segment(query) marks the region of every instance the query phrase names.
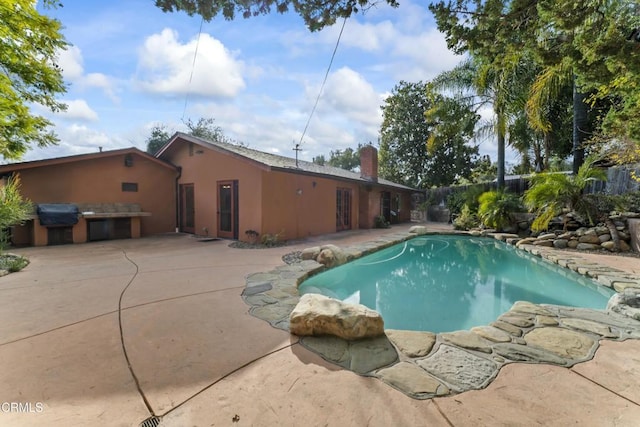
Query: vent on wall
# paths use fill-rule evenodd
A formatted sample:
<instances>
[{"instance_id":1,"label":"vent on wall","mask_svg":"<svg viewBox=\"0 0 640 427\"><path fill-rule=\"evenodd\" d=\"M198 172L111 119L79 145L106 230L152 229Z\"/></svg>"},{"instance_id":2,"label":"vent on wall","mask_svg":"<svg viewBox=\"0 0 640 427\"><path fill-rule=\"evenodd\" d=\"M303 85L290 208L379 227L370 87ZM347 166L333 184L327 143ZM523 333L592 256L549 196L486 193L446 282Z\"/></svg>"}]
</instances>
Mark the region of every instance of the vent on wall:
<instances>
[{"instance_id":1,"label":"vent on wall","mask_svg":"<svg viewBox=\"0 0 640 427\"><path fill-rule=\"evenodd\" d=\"M132 167L134 162L133 161L133 156L130 154L126 154L124 160L124 166L127 167Z\"/></svg>"},{"instance_id":2,"label":"vent on wall","mask_svg":"<svg viewBox=\"0 0 640 427\"><path fill-rule=\"evenodd\" d=\"M123 182L122 185L122 191L125 192L137 192L138 190L138 185L137 183Z\"/></svg>"}]
</instances>

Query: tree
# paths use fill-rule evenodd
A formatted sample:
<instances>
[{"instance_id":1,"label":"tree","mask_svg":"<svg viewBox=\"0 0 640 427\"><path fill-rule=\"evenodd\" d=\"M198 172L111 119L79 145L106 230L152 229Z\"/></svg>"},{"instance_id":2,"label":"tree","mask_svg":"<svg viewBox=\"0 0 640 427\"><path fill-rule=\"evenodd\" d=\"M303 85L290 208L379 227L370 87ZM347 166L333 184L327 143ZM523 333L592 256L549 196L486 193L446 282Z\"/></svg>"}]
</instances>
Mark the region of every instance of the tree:
<instances>
[{"instance_id":1,"label":"tree","mask_svg":"<svg viewBox=\"0 0 640 427\"><path fill-rule=\"evenodd\" d=\"M0 253L7 243L7 237L6 230L11 226L19 224L27 219L31 213L33 208L31 202L23 198L20 193L20 180L18 174L7 179L6 183L0 187Z\"/></svg>"},{"instance_id":2,"label":"tree","mask_svg":"<svg viewBox=\"0 0 640 427\"><path fill-rule=\"evenodd\" d=\"M0 155L6 159L19 159L33 144L40 147L57 143L57 137L49 128L51 122L45 118L32 112L31 108L35 103L42 106L53 112L58 112L67 109L64 104L56 100L56 96L65 92L61 69L55 64L57 51L67 48L68 44L60 33L61 23L38 13L36 9L36 2L29 0L15 0L10 2L4 0L0 6L0 82ZM57 2L46 0L45 5L54 7Z\"/></svg>"},{"instance_id":3,"label":"tree","mask_svg":"<svg viewBox=\"0 0 640 427\"><path fill-rule=\"evenodd\" d=\"M586 0L578 2L561 2L549 0L450 0L436 2L430 6L436 17L439 29L445 33L449 47L459 53L467 52L482 59L498 71L508 67L514 57L531 55L540 67L533 89L528 109L533 129L548 130L551 125L544 117L551 117L547 107L550 100L554 100L559 90L567 86L574 88L573 104L574 128L574 169L579 165L584 141L589 134L589 117L584 111L599 99L609 98L613 101L610 110L605 113L602 130L614 137L624 136L640 142L637 131L640 127L637 111L640 88L638 44L628 39L632 29L640 24L640 7L636 0Z\"/></svg>"},{"instance_id":4,"label":"tree","mask_svg":"<svg viewBox=\"0 0 640 427\"><path fill-rule=\"evenodd\" d=\"M312 162L319 165L326 165L352 171L356 170L360 165L360 156L359 154L363 144L358 144L358 148L354 150L350 147L343 150L338 149L330 152L330 157L328 162L323 154L312 158Z\"/></svg>"},{"instance_id":5,"label":"tree","mask_svg":"<svg viewBox=\"0 0 640 427\"><path fill-rule=\"evenodd\" d=\"M380 148L380 176L384 178L410 186L423 188L436 185L449 185L461 176L468 176L471 169L472 159L477 153L477 148L468 146L465 138L469 123L474 123L474 116L450 99L438 98L437 101L444 103L439 107L435 106L428 96L428 84L422 82L412 83L401 81L394 88L382 107L383 113L383 121L380 132L381 137ZM424 114L430 110L429 119ZM432 131L437 133L432 139ZM466 132L462 123L467 125ZM445 127L448 122L454 123Z\"/></svg>"},{"instance_id":6,"label":"tree","mask_svg":"<svg viewBox=\"0 0 640 427\"><path fill-rule=\"evenodd\" d=\"M508 66L500 69L493 67L491 63L484 61L482 57L476 57L472 56L452 70L441 73L434 79L433 88L442 91L453 91L456 95L457 102L462 103L474 111L478 111L482 106L491 105L494 111L494 121L492 125L492 132L496 135L498 148L497 159L497 185L499 189L504 188L505 164L505 149L510 105L516 93L511 89L515 84L519 74L520 62L516 60Z\"/></svg>"},{"instance_id":7,"label":"tree","mask_svg":"<svg viewBox=\"0 0 640 427\"><path fill-rule=\"evenodd\" d=\"M214 118L199 118L197 122L193 122L190 117L185 124L189 130L189 134L196 137L216 142L230 142L228 138L225 136L221 127L214 125Z\"/></svg>"},{"instance_id":8,"label":"tree","mask_svg":"<svg viewBox=\"0 0 640 427\"><path fill-rule=\"evenodd\" d=\"M147 138L145 142L147 147L146 150L149 154L154 155L168 142L171 136L166 125L164 124L158 124L153 126L151 130L151 134Z\"/></svg>"},{"instance_id":9,"label":"tree","mask_svg":"<svg viewBox=\"0 0 640 427\"><path fill-rule=\"evenodd\" d=\"M278 13L286 13L291 6L295 12L302 16L309 29L313 31L319 30L328 25L333 25L338 18L348 18L354 13L362 12L380 2L374 0L156 0L155 5L165 12L183 11L191 15L198 14L208 21L221 14L225 19L232 20L239 14L245 18L270 13L273 7ZM399 4L398 0L384 0L388 4L396 8Z\"/></svg>"},{"instance_id":10,"label":"tree","mask_svg":"<svg viewBox=\"0 0 640 427\"><path fill-rule=\"evenodd\" d=\"M199 118L195 123L190 117L185 123L188 129L187 134L200 138L214 142L233 143L244 147L245 143L232 141L230 138L226 137L221 127L214 125L215 119L211 118ZM152 127L151 133L145 141L147 147L146 150L149 153L154 155L168 142L171 137L170 132L165 124L157 124Z\"/></svg>"}]
</instances>

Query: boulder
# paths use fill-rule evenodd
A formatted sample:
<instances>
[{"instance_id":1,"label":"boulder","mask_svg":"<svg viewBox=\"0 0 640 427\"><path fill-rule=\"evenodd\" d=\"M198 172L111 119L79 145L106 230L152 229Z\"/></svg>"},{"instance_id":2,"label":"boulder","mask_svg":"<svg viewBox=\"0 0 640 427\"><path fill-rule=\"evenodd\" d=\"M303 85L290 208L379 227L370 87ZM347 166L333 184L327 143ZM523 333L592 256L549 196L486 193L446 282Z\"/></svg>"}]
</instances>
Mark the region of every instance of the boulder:
<instances>
[{"instance_id":1,"label":"boulder","mask_svg":"<svg viewBox=\"0 0 640 427\"><path fill-rule=\"evenodd\" d=\"M320 251L316 259L317 262L324 265L328 268L332 268L343 264L347 261L347 257L342 249L334 245L328 244L330 245L324 245L320 247Z\"/></svg>"},{"instance_id":2,"label":"boulder","mask_svg":"<svg viewBox=\"0 0 640 427\"><path fill-rule=\"evenodd\" d=\"M607 305L607 311L618 313L640 321L640 288L633 288L629 287L611 297Z\"/></svg>"},{"instance_id":3,"label":"boulder","mask_svg":"<svg viewBox=\"0 0 640 427\"><path fill-rule=\"evenodd\" d=\"M554 233L545 233L547 234L542 234L538 236L538 240L545 240L554 239L556 238L556 234Z\"/></svg>"},{"instance_id":4,"label":"boulder","mask_svg":"<svg viewBox=\"0 0 640 427\"><path fill-rule=\"evenodd\" d=\"M384 334L384 323L380 314L360 304L350 304L318 294L304 294L289 316L290 326L290 332L299 336L318 336L329 335L338 337L348 340L355 340L368 337L376 337Z\"/></svg>"},{"instance_id":5,"label":"boulder","mask_svg":"<svg viewBox=\"0 0 640 427\"><path fill-rule=\"evenodd\" d=\"M603 243L611 240L612 238L610 234L608 232L607 234L603 234L599 235L599 239L601 243Z\"/></svg>"},{"instance_id":6,"label":"boulder","mask_svg":"<svg viewBox=\"0 0 640 427\"><path fill-rule=\"evenodd\" d=\"M591 234L586 234L578 238L579 243L596 244L600 244L601 242L597 234L595 234L595 232ZM590 231L592 230L587 230Z\"/></svg>"},{"instance_id":7,"label":"boulder","mask_svg":"<svg viewBox=\"0 0 640 427\"><path fill-rule=\"evenodd\" d=\"M581 250L597 250L601 249L601 248L600 244L586 243L578 243L576 247L576 249Z\"/></svg>"},{"instance_id":8,"label":"boulder","mask_svg":"<svg viewBox=\"0 0 640 427\"><path fill-rule=\"evenodd\" d=\"M524 238L518 241L516 244L517 247L524 245L531 244L536 241L536 238L534 237L527 237L529 238Z\"/></svg>"},{"instance_id":9,"label":"boulder","mask_svg":"<svg viewBox=\"0 0 640 427\"><path fill-rule=\"evenodd\" d=\"M588 228L584 233L585 236L597 236L597 233L595 228Z\"/></svg>"},{"instance_id":10,"label":"boulder","mask_svg":"<svg viewBox=\"0 0 640 427\"><path fill-rule=\"evenodd\" d=\"M618 231L618 237L622 240L629 241L630 239L630 237L628 233L624 231Z\"/></svg>"},{"instance_id":11,"label":"boulder","mask_svg":"<svg viewBox=\"0 0 640 427\"><path fill-rule=\"evenodd\" d=\"M316 247L307 248L302 251L301 254L301 259L304 260L315 260L318 256L320 253L320 247L316 246Z\"/></svg>"},{"instance_id":12,"label":"boulder","mask_svg":"<svg viewBox=\"0 0 640 427\"><path fill-rule=\"evenodd\" d=\"M427 227L423 226L419 226L415 225L415 226L410 227L408 231L410 233L419 235L423 235L427 233Z\"/></svg>"},{"instance_id":13,"label":"boulder","mask_svg":"<svg viewBox=\"0 0 640 427\"><path fill-rule=\"evenodd\" d=\"M568 248L575 249L576 249L579 244L578 240L572 239L573 240L569 240L567 244Z\"/></svg>"},{"instance_id":14,"label":"boulder","mask_svg":"<svg viewBox=\"0 0 640 427\"><path fill-rule=\"evenodd\" d=\"M575 232L578 237L579 237L583 236L588 229L585 227L579 227Z\"/></svg>"},{"instance_id":15,"label":"boulder","mask_svg":"<svg viewBox=\"0 0 640 427\"><path fill-rule=\"evenodd\" d=\"M568 240L564 239L558 239L553 241L553 246L558 249L563 249L567 248L568 244Z\"/></svg>"}]
</instances>

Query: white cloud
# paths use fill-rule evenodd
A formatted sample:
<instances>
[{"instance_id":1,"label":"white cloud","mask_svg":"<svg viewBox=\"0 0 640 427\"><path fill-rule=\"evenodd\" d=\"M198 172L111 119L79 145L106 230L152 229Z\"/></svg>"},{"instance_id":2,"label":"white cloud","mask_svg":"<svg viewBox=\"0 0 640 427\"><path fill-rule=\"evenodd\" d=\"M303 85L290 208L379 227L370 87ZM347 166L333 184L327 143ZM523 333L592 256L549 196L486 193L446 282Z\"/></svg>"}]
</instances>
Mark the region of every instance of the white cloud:
<instances>
[{"instance_id":1,"label":"white cloud","mask_svg":"<svg viewBox=\"0 0 640 427\"><path fill-rule=\"evenodd\" d=\"M176 31L166 28L161 33L153 35L147 38L139 53L138 74L138 83L144 91L154 93L175 95L188 93L205 97L232 97L236 95L246 86L242 74L244 67L243 62L236 59L236 55L226 49L220 41L207 34L201 34L199 44L195 38L185 44L181 44ZM191 76L196 48L197 53L192 78Z\"/></svg>"},{"instance_id":2,"label":"white cloud","mask_svg":"<svg viewBox=\"0 0 640 427\"><path fill-rule=\"evenodd\" d=\"M91 88L97 88L102 89L105 94L114 102L119 102L115 93L113 80L101 73L93 73L85 74L81 50L76 46L70 46L65 50L58 51L58 64L62 69L63 78L68 82L82 89Z\"/></svg>"},{"instance_id":3,"label":"white cloud","mask_svg":"<svg viewBox=\"0 0 640 427\"><path fill-rule=\"evenodd\" d=\"M327 104L333 108L336 112L341 114L350 119L366 125L379 125L381 119L381 115L379 107L382 103L382 99L381 95L377 93L371 84L359 73L348 67L343 67L330 75L325 86L324 93L320 101L326 107Z\"/></svg>"},{"instance_id":4,"label":"white cloud","mask_svg":"<svg viewBox=\"0 0 640 427\"><path fill-rule=\"evenodd\" d=\"M65 80L72 82L78 81L83 75L83 61L81 52L79 48L75 46L70 46L65 50L60 50L58 53L58 64L62 69L62 73Z\"/></svg>"},{"instance_id":5,"label":"white cloud","mask_svg":"<svg viewBox=\"0 0 640 427\"><path fill-rule=\"evenodd\" d=\"M340 43L340 47L351 47L360 49L369 52L379 51L384 48L398 35L393 23L387 20L376 23L361 23L355 20L347 20ZM338 38L341 26L341 22L324 30L321 37L323 41L329 44L335 44Z\"/></svg>"},{"instance_id":6,"label":"white cloud","mask_svg":"<svg viewBox=\"0 0 640 427\"><path fill-rule=\"evenodd\" d=\"M64 103L67 104L67 111L60 113L63 118L68 119L86 121L94 121L98 120L98 115L94 110L90 108L86 101L82 99L78 99L74 100L65 100Z\"/></svg>"},{"instance_id":7,"label":"white cloud","mask_svg":"<svg viewBox=\"0 0 640 427\"><path fill-rule=\"evenodd\" d=\"M58 125L55 129L60 141L57 145L53 145L44 147L35 147L26 154L23 160L27 161L59 157L96 152L102 147L104 151L128 147L132 145L128 140L116 135L107 135L106 133L92 129L84 125L73 124L68 126L62 126Z\"/></svg>"},{"instance_id":8,"label":"white cloud","mask_svg":"<svg viewBox=\"0 0 640 427\"><path fill-rule=\"evenodd\" d=\"M392 52L394 56L404 59L404 63L412 65L408 66L400 66L395 73L402 79L412 81L416 81L421 80L425 81L431 79L443 71L452 69L460 62L463 57L455 54L448 50L444 36L437 29L433 28L416 35L399 35L394 39L395 45Z\"/></svg>"}]
</instances>

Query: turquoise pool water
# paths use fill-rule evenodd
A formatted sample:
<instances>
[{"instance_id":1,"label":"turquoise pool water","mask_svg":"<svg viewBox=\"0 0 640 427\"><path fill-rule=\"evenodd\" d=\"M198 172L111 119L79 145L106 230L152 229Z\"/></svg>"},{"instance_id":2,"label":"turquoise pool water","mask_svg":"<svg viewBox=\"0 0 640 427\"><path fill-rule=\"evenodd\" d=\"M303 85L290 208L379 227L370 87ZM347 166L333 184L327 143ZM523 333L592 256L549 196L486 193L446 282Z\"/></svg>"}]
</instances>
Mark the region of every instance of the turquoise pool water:
<instances>
[{"instance_id":1,"label":"turquoise pool water","mask_svg":"<svg viewBox=\"0 0 640 427\"><path fill-rule=\"evenodd\" d=\"M299 286L300 293L318 293L352 303L359 303L377 311L382 315L387 329L396 329L441 332L459 330L489 324L512 306L515 301L523 300L533 302L603 309L614 291L599 285L583 276L535 257L497 240L459 236L436 235L416 238L380 251L309 278Z\"/></svg>"}]
</instances>

